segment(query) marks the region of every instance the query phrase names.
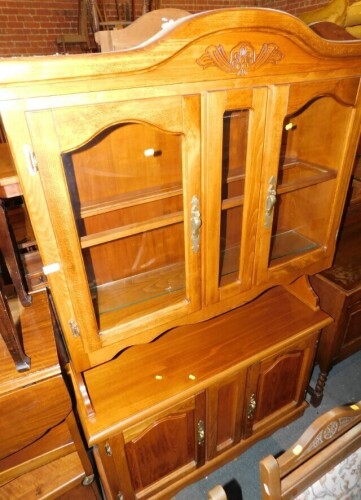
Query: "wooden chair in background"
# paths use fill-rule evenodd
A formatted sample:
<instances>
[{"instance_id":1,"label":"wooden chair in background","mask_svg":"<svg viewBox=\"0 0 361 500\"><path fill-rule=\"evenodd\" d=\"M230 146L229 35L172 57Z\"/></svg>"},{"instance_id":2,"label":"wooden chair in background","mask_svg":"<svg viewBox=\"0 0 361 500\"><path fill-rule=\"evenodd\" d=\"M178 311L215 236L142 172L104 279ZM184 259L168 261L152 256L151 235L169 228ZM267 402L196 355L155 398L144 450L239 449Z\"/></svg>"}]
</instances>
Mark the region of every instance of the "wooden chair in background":
<instances>
[{"instance_id":1,"label":"wooden chair in background","mask_svg":"<svg viewBox=\"0 0 361 500\"><path fill-rule=\"evenodd\" d=\"M314 498L346 498L346 492L349 498L361 498L361 400L358 403L334 408L317 418L307 429L295 444L277 458L270 455L260 461L260 477L262 500L302 500ZM227 492L226 486L217 485L208 492L208 500L230 500L243 498L241 494L235 496ZM335 488L339 488L343 494L339 495Z\"/></svg>"},{"instance_id":2,"label":"wooden chair in background","mask_svg":"<svg viewBox=\"0 0 361 500\"><path fill-rule=\"evenodd\" d=\"M88 29L88 0L79 0L78 15L78 33L64 33L60 35L56 38L56 43L58 48L58 52L65 53L68 45L79 45L83 51L84 47L86 52L91 52L91 44Z\"/></svg>"},{"instance_id":3,"label":"wooden chair in background","mask_svg":"<svg viewBox=\"0 0 361 500\"><path fill-rule=\"evenodd\" d=\"M280 456L276 458L270 455L260 461L260 471L262 500L273 500L313 498L313 491L317 491L323 499L327 493L332 498L340 498L341 489L346 499L346 492L349 498L361 498L361 479L360 475L361 451L361 400L356 404L335 408L325 413L314 421L295 444ZM334 490L338 488L340 492Z\"/></svg>"}]
</instances>

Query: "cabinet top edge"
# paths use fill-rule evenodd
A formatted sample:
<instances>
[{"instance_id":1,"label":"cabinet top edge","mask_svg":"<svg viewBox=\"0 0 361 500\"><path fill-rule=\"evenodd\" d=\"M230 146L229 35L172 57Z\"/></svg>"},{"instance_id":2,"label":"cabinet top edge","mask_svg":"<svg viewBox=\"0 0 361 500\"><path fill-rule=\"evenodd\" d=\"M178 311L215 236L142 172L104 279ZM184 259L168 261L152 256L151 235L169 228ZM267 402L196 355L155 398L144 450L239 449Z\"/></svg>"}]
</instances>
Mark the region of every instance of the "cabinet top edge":
<instances>
[{"instance_id":1,"label":"cabinet top edge","mask_svg":"<svg viewBox=\"0 0 361 500\"><path fill-rule=\"evenodd\" d=\"M221 50L224 65L215 69L235 78L243 77L242 69L237 75L234 64L240 64L239 59L251 53L258 70L263 65L263 74L276 73L275 67L280 62L292 72L295 57L301 53L307 54L307 60L301 62L301 71L315 70L315 60L326 59L342 67L350 64L350 58L361 59L361 40L328 40L319 36L301 20L288 13L271 9L257 8L228 8L202 12L179 19L142 44L136 47L115 52L60 55L0 58L0 86L7 87L12 86L12 95L17 97L17 88L26 86L31 96L31 85L36 83L65 82L103 78L117 74L121 75L138 74L154 70L166 79L168 69L163 67L174 60L179 63L177 79L184 84L185 74L188 81L188 73L184 71L185 63L191 64L190 68L199 69L208 75L215 71L206 71L212 63L212 50ZM277 53L277 40L281 40L282 46ZM357 72L354 67L349 74ZM231 41L237 44L232 47Z\"/></svg>"}]
</instances>

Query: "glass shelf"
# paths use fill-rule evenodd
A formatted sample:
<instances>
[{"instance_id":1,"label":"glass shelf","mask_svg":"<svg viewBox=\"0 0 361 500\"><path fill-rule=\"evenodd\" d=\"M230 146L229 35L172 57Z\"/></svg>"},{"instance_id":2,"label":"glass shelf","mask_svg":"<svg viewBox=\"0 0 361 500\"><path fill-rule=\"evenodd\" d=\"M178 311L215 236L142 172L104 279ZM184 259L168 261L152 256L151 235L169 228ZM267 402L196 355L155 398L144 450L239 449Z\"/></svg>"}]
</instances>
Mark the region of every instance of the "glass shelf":
<instances>
[{"instance_id":1,"label":"glass shelf","mask_svg":"<svg viewBox=\"0 0 361 500\"><path fill-rule=\"evenodd\" d=\"M318 248L319 246L317 243L304 236L298 232L294 230L286 230L276 234L272 236L271 241L271 253L270 251L271 259L270 257L271 262L278 259L299 254Z\"/></svg>"},{"instance_id":2,"label":"glass shelf","mask_svg":"<svg viewBox=\"0 0 361 500\"><path fill-rule=\"evenodd\" d=\"M184 263L177 263L115 281L97 286L91 284L90 289L95 308L98 310L100 315L147 301L155 298L172 294L185 289L185 278Z\"/></svg>"},{"instance_id":3,"label":"glass shelf","mask_svg":"<svg viewBox=\"0 0 361 500\"><path fill-rule=\"evenodd\" d=\"M336 178L336 171L331 169L297 159L286 158L281 163L278 176L277 194L281 194L327 181L328 180Z\"/></svg>"}]
</instances>

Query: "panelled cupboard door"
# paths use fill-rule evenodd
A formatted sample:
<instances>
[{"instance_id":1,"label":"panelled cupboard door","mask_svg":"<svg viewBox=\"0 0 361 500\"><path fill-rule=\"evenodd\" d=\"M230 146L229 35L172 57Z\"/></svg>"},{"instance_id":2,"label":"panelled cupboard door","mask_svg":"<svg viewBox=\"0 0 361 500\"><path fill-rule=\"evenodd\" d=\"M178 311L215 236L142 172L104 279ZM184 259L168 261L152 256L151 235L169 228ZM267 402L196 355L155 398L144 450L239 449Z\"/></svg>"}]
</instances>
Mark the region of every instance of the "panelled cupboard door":
<instances>
[{"instance_id":1,"label":"panelled cupboard door","mask_svg":"<svg viewBox=\"0 0 361 500\"><path fill-rule=\"evenodd\" d=\"M207 196L205 200L204 229L207 243L204 248L206 277L206 299L208 304L214 303L250 288L253 270L259 195L259 185L261 174L263 145L267 98L267 87L260 88L209 92L206 97L206 109L205 160L204 179Z\"/></svg>"},{"instance_id":2,"label":"panelled cupboard door","mask_svg":"<svg viewBox=\"0 0 361 500\"><path fill-rule=\"evenodd\" d=\"M293 412L304 403L305 392L309 381L319 332L315 332L305 339L251 366L248 371L244 411L243 437L247 438L255 433L266 432L274 427L275 423L287 418Z\"/></svg>"},{"instance_id":3,"label":"panelled cupboard door","mask_svg":"<svg viewBox=\"0 0 361 500\"><path fill-rule=\"evenodd\" d=\"M200 212L199 129L199 96L177 96L152 99L141 99L65 107L26 113L42 183L59 248L61 270L65 276L70 297L76 317L69 319L80 332L86 351L90 351L123 339L155 324L159 325L186 315L200 307L200 236L201 216Z\"/></svg>"},{"instance_id":4,"label":"panelled cupboard door","mask_svg":"<svg viewBox=\"0 0 361 500\"><path fill-rule=\"evenodd\" d=\"M243 415L244 397L244 390L246 382L246 369L216 383L211 385L207 390L207 459L210 460L237 444L241 438L242 419Z\"/></svg>"},{"instance_id":5,"label":"panelled cupboard door","mask_svg":"<svg viewBox=\"0 0 361 500\"><path fill-rule=\"evenodd\" d=\"M359 78L339 79L274 86L270 91L266 122L266 128L273 131L265 139L263 181L261 189L260 212L258 228L256 283L281 282L284 278L317 272L318 263L324 268L330 261L333 254L342 206L346 195L347 183L358 138L351 132L360 107L357 103L359 83Z\"/></svg>"},{"instance_id":6,"label":"panelled cupboard door","mask_svg":"<svg viewBox=\"0 0 361 500\"><path fill-rule=\"evenodd\" d=\"M103 444L101 452L104 469L108 472L112 470L118 479L114 481L114 477L108 482L114 490L114 497L120 492L126 500L137 498L147 498L155 494L205 463L205 393L200 393L180 404L158 415L146 419L123 431L121 435L111 438Z\"/></svg>"}]
</instances>

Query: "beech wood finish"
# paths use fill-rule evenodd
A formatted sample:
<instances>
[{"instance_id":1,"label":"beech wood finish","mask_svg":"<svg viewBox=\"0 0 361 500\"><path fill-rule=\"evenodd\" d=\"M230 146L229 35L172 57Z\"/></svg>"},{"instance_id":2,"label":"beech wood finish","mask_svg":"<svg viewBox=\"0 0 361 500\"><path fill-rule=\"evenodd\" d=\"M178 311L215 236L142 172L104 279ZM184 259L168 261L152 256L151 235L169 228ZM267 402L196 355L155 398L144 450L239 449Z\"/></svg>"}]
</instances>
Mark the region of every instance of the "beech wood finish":
<instances>
[{"instance_id":1,"label":"beech wood finish","mask_svg":"<svg viewBox=\"0 0 361 500\"><path fill-rule=\"evenodd\" d=\"M305 274L314 274L330 266L356 147L361 114L358 88L361 50L359 41L334 42L321 39L300 21L288 14L262 9L228 9L181 18L162 37L135 50L116 53L20 59L1 61L0 99L2 117L44 265L50 267L49 281L76 372L107 361L128 345L149 341L170 328L209 319L252 300L269 287L279 284L288 285ZM233 66L233 58L243 43L253 62ZM222 47L221 63L211 54L216 46ZM199 232L199 250L195 250L193 240ZM120 290L127 290L124 303ZM234 138L243 137L238 145Z\"/></svg>"},{"instance_id":2,"label":"beech wood finish","mask_svg":"<svg viewBox=\"0 0 361 500\"><path fill-rule=\"evenodd\" d=\"M110 498L168 498L187 483L210 471L301 414L307 406L305 398L320 330L330 324L331 318L321 310L307 277L330 267L360 131L361 115L360 75L361 41L334 42L320 38L299 20L287 14L264 9L227 9L193 15L176 21L172 28L134 49L110 53L7 60L0 62L0 110L70 358L68 367L85 436L94 453L106 495Z\"/></svg>"}]
</instances>

